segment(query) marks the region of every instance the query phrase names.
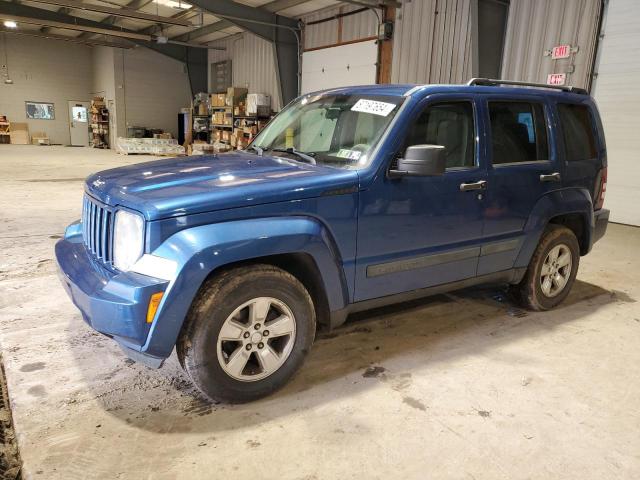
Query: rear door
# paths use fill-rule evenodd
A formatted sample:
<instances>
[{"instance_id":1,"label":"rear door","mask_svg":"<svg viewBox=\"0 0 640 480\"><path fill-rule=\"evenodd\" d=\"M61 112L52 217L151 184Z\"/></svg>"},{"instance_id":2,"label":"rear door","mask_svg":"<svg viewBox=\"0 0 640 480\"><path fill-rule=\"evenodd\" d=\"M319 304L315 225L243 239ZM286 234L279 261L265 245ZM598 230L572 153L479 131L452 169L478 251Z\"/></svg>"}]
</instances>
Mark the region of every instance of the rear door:
<instances>
[{"instance_id":1,"label":"rear door","mask_svg":"<svg viewBox=\"0 0 640 480\"><path fill-rule=\"evenodd\" d=\"M502 96L487 96L483 104L484 117L487 125L486 152L489 161L487 189L484 205L484 241L478 266L478 276L512 268L523 241L523 228L535 204L546 192L562 187L557 148L550 128L552 117L551 107L544 97L525 95L518 98L506 98Z\"/></svg>"}]
</instances>

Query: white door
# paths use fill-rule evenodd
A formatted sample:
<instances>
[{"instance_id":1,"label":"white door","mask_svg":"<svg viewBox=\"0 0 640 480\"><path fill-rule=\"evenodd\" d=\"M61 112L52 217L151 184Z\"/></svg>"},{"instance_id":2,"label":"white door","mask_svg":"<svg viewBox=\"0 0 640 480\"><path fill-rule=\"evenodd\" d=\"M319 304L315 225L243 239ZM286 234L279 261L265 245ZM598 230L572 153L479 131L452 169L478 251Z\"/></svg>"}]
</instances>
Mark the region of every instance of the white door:
<instances>
[{"instance_id":1,"label":"white door","mask_svg":"<svg viewBox=\"0 0 640 480\"><path fill-rule=\"evenodd\" d=\"M302 67L302 76L301 93L306 93L318 90L346 86L376 84L376 67L378 52L378 46L375 40L367 41L303 52Z\"/></svg>"},{"instance_id":2,"label":"white door","mask_svg":"<svg viewBox=\"0 0 640 480\"><path fill-rule=\"evenodd\" d=\"M640 163L638 159L638 133L640 129L640 92L638 88L640 80L640 29L637 22L640 17L640 2L636 0L617 0L608 3L604 18L604 35L601 42L593 91L602 118L607 146L608 166L607 190L604 207L611 210L610 221L640 226Z\"/></svg>"},{"instance_id":3,"label":"white door","mask_svg":"<svg viewBox=\"0 0 640 480\"><path fill-rule=\"evenodd\" d=\"M70 128L70 137L72 146L89 146L89 132L88 128L89 124L89 102L84 102L68 101L69 108Z\"/></svg>"}]
</instances>

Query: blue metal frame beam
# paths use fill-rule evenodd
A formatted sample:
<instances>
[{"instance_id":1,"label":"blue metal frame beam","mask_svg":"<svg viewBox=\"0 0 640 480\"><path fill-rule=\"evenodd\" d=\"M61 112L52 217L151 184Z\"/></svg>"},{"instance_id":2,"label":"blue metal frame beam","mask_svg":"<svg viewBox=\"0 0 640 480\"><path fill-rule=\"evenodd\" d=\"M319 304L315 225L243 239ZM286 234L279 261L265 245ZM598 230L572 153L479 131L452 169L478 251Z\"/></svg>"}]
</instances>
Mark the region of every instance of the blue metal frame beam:
<instances>
[{"instance_id":1,"label":"blue metal frame beam","mask_svg":"<svg viewBox=\"0 0 640 480\"><path fill-rule=\"evenodd\" d=\"M300 36L300 29L297 21L277 14L262 8L251 7L228 0L191 0L190 3L272 43L274 49L276 61L276 67L280 88L281 97L285 104L297 97L299 92Z\"/></svg>"}]
</instances>

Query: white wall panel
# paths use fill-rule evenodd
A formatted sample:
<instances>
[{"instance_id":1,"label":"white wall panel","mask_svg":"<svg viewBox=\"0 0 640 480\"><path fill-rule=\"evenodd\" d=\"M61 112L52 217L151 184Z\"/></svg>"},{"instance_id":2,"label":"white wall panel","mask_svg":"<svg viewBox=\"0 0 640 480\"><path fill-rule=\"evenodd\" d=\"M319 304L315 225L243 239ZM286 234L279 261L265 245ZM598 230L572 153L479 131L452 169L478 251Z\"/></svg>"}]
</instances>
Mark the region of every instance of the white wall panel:
<instances>
[{"instance_id":1,"label":"white wall panel","mask_svg":"<svg viewBox=\"0 0 640 480\"><path fill-rule=\"evenodd\" d=\"M600 10L600 0L511 0L509 13L502 73L502 77L506 79L546 83L547 75L551 73L567 73L567 84L583 87L588 86L594 54ZM555 45L569 44L580 47L578 52L568 59L552 60L550 56L544 56L545 50L549 50Z\"/></svg>"},{"instance_id":2,"label":"white wall panel","mask_svg":"<svg viewBox=\"0 0 640 480\"><path fill-rule=\"evenodd\" d=\"M471 77L472 56L471 43L471 24L469 20L471 12L471 0L421 0L405 3L397 11L394 37L392 70L391 77L392 83L462 83Z\"/></svg>"},{"instance_id":3,"label":"white wall panel","mask_svg":"<svg viewBox=\"0 0 640 480\"><path fill-rule=\"evenodd\" d=\"M92 82L91 48L86 46L31 37L3 34L6 44L8 68L14 85L0 84L0 114L6 115L11 122L28 122L30 133L42 131L47 133L52 143L66 144L70 143L68 104L68 100L87 101L91 100ZM26 120L25 105L26 100L55 103L55 120Z\"/></svg>"},{"instance_id":4,"label":"white wall panel","mask_svg":"<svg viewBox=\"0 0 640 480\"><path fill-rule=\"evenodd\" d=\"M270 95L273 109L278 110L282 107L281 103L279 85L277 78L273 47L270 42L264 40L250 33L244 33L213 42L212 45L224 47L225 51L209 50L209 64L226 60L232 60L232 80L234 86L247 87L251 93L264 93Z\"/></svg>"},{"instance_id":5,"label":"white wall panel","mask_svg":"<svg viewBox=\"0 0 640 480\"><path fill-rule=\"evenodd\" d=\"M640 3L636 0L611 0L605 17L604 36L602 40L599 61L596 67L597 75L593 90L603 121L608 153L608 181L605 207L610 209L612 221L640 226L640 165L637 138L640 131L640 89L640 30L637 23L640 18Z\"/></svg>"}]
</instances>

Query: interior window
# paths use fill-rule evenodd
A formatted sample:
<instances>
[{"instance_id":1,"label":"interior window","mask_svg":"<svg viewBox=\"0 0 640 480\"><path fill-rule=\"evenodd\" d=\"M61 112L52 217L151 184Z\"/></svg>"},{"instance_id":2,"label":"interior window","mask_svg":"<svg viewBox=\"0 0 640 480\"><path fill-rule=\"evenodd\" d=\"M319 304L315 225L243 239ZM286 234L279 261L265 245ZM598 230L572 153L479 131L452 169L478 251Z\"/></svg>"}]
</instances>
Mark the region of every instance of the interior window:
<instances>
[{"instance_id":1,"label":"interior window","mask_svg":"<svg viewBox=\"0 0 640 480\"><path fill-rule=\"evenodd\" d=\"M405 147L428 144L445 146L446 168L472 167L475 165L474 156L475 149L473 108L470 102L454 102L431 105L424 110L410 129Z\"/></svg>"},{"instance_id":2,"label":"interior window","mask_svg":"<svg viewBox=\"0 0 640 480\"><path fill-rule=\"evenodd\" d=\"M567 161L576 161L592 159L597 157L597 152L594 135L594 130L590 114L587 107L581 105L569 104L558 104L558 108L562 127L565 149L565 157Z\"/></svg>"},{"instance_id":3,"label":"interior window","mask_svg":"<svg viewBox=\"0 0 640 480\"><path fill-rule=\"evenodd\" d=\"M494 165L500 164L539 161L549 159L546 125L542 104L523 102L489 102L489 108L492 136L492 161Z\"/></svg>"}]
</instances>

